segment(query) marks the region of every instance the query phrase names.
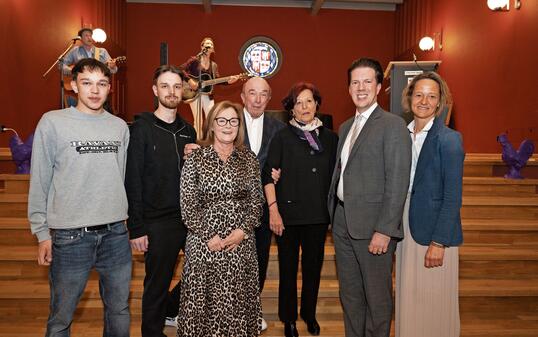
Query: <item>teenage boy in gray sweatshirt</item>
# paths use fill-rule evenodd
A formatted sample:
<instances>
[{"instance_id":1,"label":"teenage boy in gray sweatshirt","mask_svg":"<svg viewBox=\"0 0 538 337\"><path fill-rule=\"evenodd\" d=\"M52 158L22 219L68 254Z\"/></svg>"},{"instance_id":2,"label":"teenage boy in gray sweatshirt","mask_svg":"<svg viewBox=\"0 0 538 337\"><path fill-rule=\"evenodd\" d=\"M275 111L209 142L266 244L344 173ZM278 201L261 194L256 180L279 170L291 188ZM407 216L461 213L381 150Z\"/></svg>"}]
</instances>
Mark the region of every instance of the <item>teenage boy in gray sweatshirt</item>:
<instances>
[{"instance_id":1,"label":"teenage boy in gray sweatshirt","mask_svg":"<svg viewBox=\"0 0 538 337\"><path fill-rule=\"evenodd\" d=\"M129 133L126 123L102 109L109 92L111 74L107 66L95 59L83 59L74 66L72 86L77 95L77 106L49 112L43 115L37 126L33 144L28 212L32 232L39 241L38 264L49 266L50 296L50 313L48 319L46 336L68 336L75 310L88 280L91 269L95 269L99 275L100 294L104 305L104 336L129 337L130 316L128 302L131 274L131 252L125 221L127 217L127 201L124 186L125 167Z\"/></svg>"}]
</instances>

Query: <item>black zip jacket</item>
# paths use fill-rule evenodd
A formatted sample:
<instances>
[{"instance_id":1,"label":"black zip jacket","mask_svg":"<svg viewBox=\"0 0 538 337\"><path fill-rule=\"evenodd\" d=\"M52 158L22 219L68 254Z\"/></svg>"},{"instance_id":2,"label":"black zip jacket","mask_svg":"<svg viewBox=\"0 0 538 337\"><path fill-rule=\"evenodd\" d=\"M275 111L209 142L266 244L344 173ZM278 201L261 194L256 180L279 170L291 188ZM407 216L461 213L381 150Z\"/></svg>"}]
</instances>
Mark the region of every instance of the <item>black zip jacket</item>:
<instances>
[{"instance_id":1,"label":"black zip jacket","mask_svg":"<svg viewBox=\"0 0 538 337\"><path fill-rule=\"evenodd\" d=\"M178 226L182 225L180 212L179 195L180 178L185 144L196 142L196 133L193 127L178 116L175 121L177 128L157 118L153 113L145 112L130 126L130 141L127 153L127 163L125 183L129 207L127 224L131 240L148 234L148 225L165 220L178 219Z\"/></svg>"}]
</instances>

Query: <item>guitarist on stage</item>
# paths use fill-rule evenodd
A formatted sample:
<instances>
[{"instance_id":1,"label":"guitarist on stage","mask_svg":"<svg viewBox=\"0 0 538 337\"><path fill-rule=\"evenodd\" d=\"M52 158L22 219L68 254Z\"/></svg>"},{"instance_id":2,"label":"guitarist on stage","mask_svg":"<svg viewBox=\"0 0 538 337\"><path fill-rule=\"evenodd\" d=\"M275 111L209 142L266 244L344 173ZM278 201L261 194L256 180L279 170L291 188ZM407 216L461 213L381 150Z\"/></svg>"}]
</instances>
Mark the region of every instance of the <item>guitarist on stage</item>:
<instances>
[{"instance_id":1,"label":"guitarist on stage","mask_svg":"<svg viewBox=\"0 0 538 337\"><path fill-rule=\"evenodd\" d=\"M82 28L78 33L78 37L80 37L81 45L75 47L63 58L63 71L64 75L70 75L72 66L82 59L89 58L93 58L98 60L107 65L112 74L117 73L118 68L114 60L110 56L106 49L102 48L98 48L94 46L94 41L92 37L93 31L89 28Z\"/></svg>"},{"instance_id":2,"label":"guitarist on stage","mask_svg":"<svg viewBox=\"0 0 538 337\"><path fill-rule=\"evenodd\" d=\"M81 43L79 46L75 46L63 59L62 72L64 76L71 76L71 70L74 64L83 59L92 58L97 60L105 64L113 75L118 71L118 67L116 63L116 59L112 59L106 49L94 46L94 41L92 37L93 31L89 28L82 28L78 33L77 39L80 38ZM77 99L69 92L73 89L69 85L68 81L64 86L67 91L67 97L66 106L77 106ZM104 105L106 110L113 113L108 97Z\"/></svg>"},{"instance_id":3,"label":"guitarist on stage","mask_svg":"<svg viewBox=\"0 0 538 337\"><path fill-rule=\"evenodd\" d=\"M213 39L206 37L201 41L201 51L197 55L190 58L180 67L186 74L189 78L188 83L192 90L198 90L200 80L208 75L212 79L218 78L219 76L217 63L211 60L211 55L215 52ZM194 118L193 125L199 138L202 138L203 112L206 116L214 104L212 90L210 92L201 94L189 103ZM231 76L227 84L232 84L238 80L238 76Z\"/></svg>"}]
</instances>

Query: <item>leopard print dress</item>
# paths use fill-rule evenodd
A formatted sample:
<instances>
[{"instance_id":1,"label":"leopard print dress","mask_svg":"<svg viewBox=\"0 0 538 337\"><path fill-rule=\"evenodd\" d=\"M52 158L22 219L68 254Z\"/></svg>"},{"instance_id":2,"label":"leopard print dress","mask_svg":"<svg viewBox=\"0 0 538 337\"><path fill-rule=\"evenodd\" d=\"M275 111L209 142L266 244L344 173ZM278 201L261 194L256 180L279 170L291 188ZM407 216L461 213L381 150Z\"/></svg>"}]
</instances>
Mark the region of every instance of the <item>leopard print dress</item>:
<instances>
[{"instance_id":1,"label":"leopard print dress","mask_svg":"<svg viewBox=\"0 0 538 337\"><path fill-rule=\"evenodd\" d=\"M200 149L190 155L182 169L180 202L183 220L188 229L183 268L177 337L250 337L259 335L261 326L261 306L258 279L258 267L255 243L254 228L259 226L264 199L261 185L259 165L253 152L247 149L234 149L227 162L222 161L211 145ZM233 252L223 251L211 252L206 243L216 234L224 239L232 230L240 228L248 235Z\"/></svg>"}]
</instances>

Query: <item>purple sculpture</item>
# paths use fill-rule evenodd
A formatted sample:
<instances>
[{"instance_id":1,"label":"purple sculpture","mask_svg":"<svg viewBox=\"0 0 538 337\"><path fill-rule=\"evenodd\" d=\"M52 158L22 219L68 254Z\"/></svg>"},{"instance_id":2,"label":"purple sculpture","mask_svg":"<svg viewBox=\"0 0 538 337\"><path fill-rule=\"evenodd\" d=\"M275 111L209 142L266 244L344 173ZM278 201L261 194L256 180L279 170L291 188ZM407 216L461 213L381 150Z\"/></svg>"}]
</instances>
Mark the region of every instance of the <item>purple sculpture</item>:
<instances>
[{"instance_id":1,"label":"purple sculpture","mask_svg":"<svg viewBox=\"0 0 538 337\"><path fill-rule=\"evenodd\" d=\"M16 174L30 174L30 165L32 149L33 139L34 137L32 132L25 142L23 142L16 131L17 130L0 125L0 132L12 131L15 135L10 138L9 146L12 154L12 158L16 165Z\"/></svg>"},{"instance_id":2,"label":"purple sculpture","mask_svg":"<svg viewBox=\"0 0 538 337\"><path fill-rule=\"evenodd\" d=\"M506 134L502 134L497 137L497 141L501 144L502 148L502 157L503 161L507 164L509 169L508 173L504 175L505 178L510 179L524 179L520 172L534 152L535 147L532 140L526 140L522 141L518 150L515 150L511 143L510 143Z\"/></svg>"}]
</instances>

